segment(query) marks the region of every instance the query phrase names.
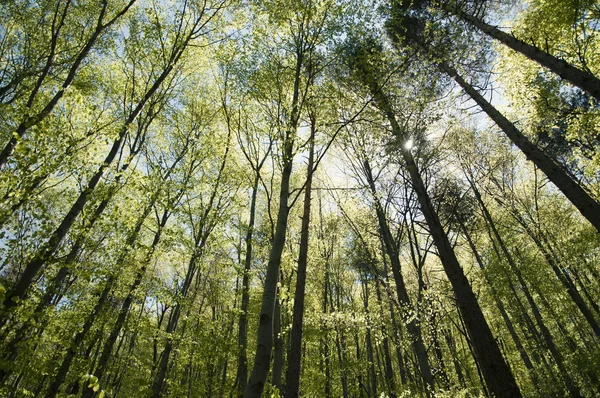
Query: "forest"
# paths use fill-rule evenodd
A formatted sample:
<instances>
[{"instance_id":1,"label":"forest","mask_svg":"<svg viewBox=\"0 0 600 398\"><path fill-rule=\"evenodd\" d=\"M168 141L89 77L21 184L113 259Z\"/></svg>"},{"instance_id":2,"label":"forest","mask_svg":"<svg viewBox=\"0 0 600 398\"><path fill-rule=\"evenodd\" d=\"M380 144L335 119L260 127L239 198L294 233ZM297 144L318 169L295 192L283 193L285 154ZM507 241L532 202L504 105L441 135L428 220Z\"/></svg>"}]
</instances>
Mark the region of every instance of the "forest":
<instances>
[{"instance_id":1,"label":"forest","mask_svg":"<svg viewBox=\"0 0 600 398\"><path fill-rule=\"evenodd\" d=\"M600 0L0 0L0 397L54 397L409 398L600 397Z\"/></svg>"}]
</instances>

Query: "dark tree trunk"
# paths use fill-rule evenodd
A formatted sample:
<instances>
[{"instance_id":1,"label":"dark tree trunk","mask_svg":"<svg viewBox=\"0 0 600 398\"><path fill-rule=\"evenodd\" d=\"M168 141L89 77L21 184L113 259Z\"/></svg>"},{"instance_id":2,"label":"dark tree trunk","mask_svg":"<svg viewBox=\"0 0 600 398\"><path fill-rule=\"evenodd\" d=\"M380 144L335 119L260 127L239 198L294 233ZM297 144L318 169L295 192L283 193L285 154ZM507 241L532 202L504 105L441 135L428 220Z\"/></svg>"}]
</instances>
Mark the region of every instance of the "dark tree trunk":
<instances>
[{"instance_id":1,"label":"dark tree trunk","mask_svg":"<svg viewBox=\"0 0 600 398\"><path fill-rule=\"evenodd\" d=\"M600 325L595 318L593 313L587 305L577 289L569 275L563 271L542 240L543 239L536 235L534 232L524 219L515 211L513 211L513 216L523 227L538 248L553 271L558 280L559 280L581 313L584 317L596 336L600 338Z\"/></svg>"},{"instance_id":2,"label":"dark tree trunk","mask_svg":"<svg viewBox=\"0 0 600 398\"><path fill-rule=\"evenodd\" d=\"M308 257L309 234L311 206L312 180L314 165L314 143L316 128L316 120L311 117L311 130L309 156L307 168L307 177L304 194L304 201L299 252L294 299L293 317L290 341L287 359L288 363L286 375L285 394L285 398L295 398L299 397L300 383L301 357L302 336L306 282L306 276Z\"/></svg>"},{"instance_id":3,"label":"dark tree trunk","mask_svg":"<svg viewBox=\"0 0 600 398\"><path fill-rule=\"evenodd\" d=\"M579 397L578 389L564 366L564 359L555 344L552 336L549 330L543 321L539 308L535 302L525 281L518 266L496 227L494 221L477 188L474 182L470 178L470 183L483 214L488 227L503 253L510 267L511 272L516 276L527 301L531 307L534 318L542 334L543 338L559 369L566 383L570 396Z\"/></svg>"},{"instance_id":4,"label":"dark tree trunk","mask_svg":"<svg viewBox=\"0 0 600 398\"><path fill-rule=\"evenodd\" d=\"M442 332L452 356L452 359L456 374L459 382L459 386L463 388L466 386L465 381L463 374L458 356L458 354L454 340L452 335L449 329L442 330Z\"/></svg>"},{"instance_id":5,"label":"dark tree trunk","mask_svg":"<svg viewBox=\"0 0 600 398\"><path fill-rule=\"evenodd\" d=\"M385 379L387 384L388 390L388 395L392 398L396 398L396 388L391 355L390 353L389 340L387 333L387 329L383 323L381 326L381 332L383 336L384 371ZM384 305L382 299L380 280L376 278L375 282L376 294L379 309L383 314L384 309Z\"/></svg>"},{"instance_id":6,"label":"dark tree trunk","mask_svg":"<svg viewBox=\"0 0 600 398\"><path fill-rule=\"evenodd\" d=\"M502 302L495 288L485 273L483 261L480 256L478 251L473 242L464 224L460 221L460 225L471 250L475 257L477 262L491 291L495 303L506 325L508 330L525 366L528 370L535 384L537 382L537 375L535 374L534 367L526 351Z\"/></svg>"},{"instance_id":7,"label":"dark tree trunk","mask_svg":"<svg viewBox=\"0 0 600 398\"><path fill-rule=\"evenodd\" d=\"M87 335L96 319L102 311L108 299L109 293L111 290L116 279L116 276L112 276L107 282L93 310L87 317L81 330L76 335L72 341L62 361L57 374L47 392L47 398L55 398L65 380L73 360L74 359L81 344Z\"/></svg>"},{"instance_id":8,"label":"dark tree trunk","mask_svg":"<svg viewBox=\"0 0 600 398\"><path fill-rule=\"evenodd\" d=\"M281 304L278 298L276 298L274 317L274 330L273 335L274 341L273 364L271 384L280 391L282 391L282 378L284 362L284 344L282 332L282 321Z\"/></svg>"},{"instance_id":9,"label":"dark tree trunk","mask_svg":"<svg viewBox=\"0 0 600 398\"><path fill-rule=\"evenodd\" d=\"M253 367L246 390L244 392L244 398L260 398L265 385L270 366L273 342L273 321L275 305L277 294L277 284L281 262L281 258L285 244L289 211L288 200L290 193L290 179L292 171L294 146L296 132L299 121L300 81L303 62L303 51L298 51L296 55L295 77L292 98L292 108L289 125L283 145L283 164L279 197L279 206L274 237L270 252L265 281L257 335L257 347Z\"/></svg>"},{"instance_id":10,"label":"dark tree trunk","mask_svg":"<svg viewBox=\"0 0 600 398\"><path fill-rule=\"evenodd\" d=\"M445 7L446 10L495 39L499 41L508 47L547 68L558 75L565 80L587 92L598 100L600 100L600 79L588 72L582 70L544 51L538 47L529 44L508 33L506 33L493 26L488 24L477 18L464 12L458 8L452 7Z\"/></svg>"},{"instance_id":11,"label":"dark tree trunk","mask_svg":"<svg viewBox=\"0 0 600 398\"><path fill-rule=\"evenodd\" d=\"M363 168L371 193L375 208L382 239L391 264L392 271L396 284L397 296L400 303L413 310L414 310L407 292L401 270L398 254L398 250L390 232L383 208L379 202L373 177L371 168L368 160L363 160ZM419 368L425 387L426 396L429 396L430 391L434 391L434 385L433 376L427 354L427 350L424 344L420 326L413 316L411 320L406 326L409 333L413 348L417 357Z\"/></svg>"},{"instance_id":12,"label":"dark tree trunk","mask_svg":"<svg viewBox=\"0 0 600 398\"><path fill-rule=\"evenodd\" d=\"M162 235L162 231L170 215L170 210L165 210L161 218L158 228L151 245L140 268L137 273L134 281L129 288L128 294L123 303L116 321L106 342L105 343L97 366L95 372L92 372L100 381L103 376L108 366L114 346L129 314L135 295L136 291L141 284L147 268L150 262ZM93 398L95 392L91 388L87 388L82 395L83 398Z\"/></svg>"},{"instance_id":13,"label":"dark tree trunk","mask_svg":"<svg viewBox=\"0 0 600 398\"><path fill-rule=\"evenodd\" d=\"M256 207L256 203L259 180L258 170L256 175L253 184L250 206L250 217L248 227L245 238L246 248L242 284L242 290L241 305L238 323L238 344L239 348L237 372L236 377L236 397L242 397L247 384L248 371L247 356L247 333L248 325L249 293L250 273L252 262L252 239L254 228Z\"/></svg>"},{"instance_id":14,"label":"dark tree trunk","mask_svg":"<svg viewBox=\"0 0 600 398\"><path fill-rule=\"evenodd\" d=\"M454 252L453 248L444 230L426 189L410 149L403 147L401 152L421 209L438 252L444 270L453 288L459 309L462 316L473 347L476 360L481 369L485 381L490 392L498 397L521 397L521 393L512 372L505 361L474 294L470 284L463 271ZM391 125L393 135L400 139L406 140L409 136L399 125L388 98L383 92L378 84L372 77L365 79L379 109L383 111ZM600 214L598 217L600 227Z\"/></svg>"},{"instance_id":15,"label":"dark tree trunk","mask_svg":"<svg viewBox=\"0 0 600 398\"><path fill-rule=\"evenodd\" d=\"M547 177L567 198L594 227L600 232L600 204L596 201L572 178L558 165L539 148L528 140L515 126L494 107L474 88L469 84L458 74L456 70L446 63L442 62L438 64L442 70L454 79L462 88L481 108L505 133L514 144L523 152L525 156L535 164Z\"/></svg>"}]
</instances>

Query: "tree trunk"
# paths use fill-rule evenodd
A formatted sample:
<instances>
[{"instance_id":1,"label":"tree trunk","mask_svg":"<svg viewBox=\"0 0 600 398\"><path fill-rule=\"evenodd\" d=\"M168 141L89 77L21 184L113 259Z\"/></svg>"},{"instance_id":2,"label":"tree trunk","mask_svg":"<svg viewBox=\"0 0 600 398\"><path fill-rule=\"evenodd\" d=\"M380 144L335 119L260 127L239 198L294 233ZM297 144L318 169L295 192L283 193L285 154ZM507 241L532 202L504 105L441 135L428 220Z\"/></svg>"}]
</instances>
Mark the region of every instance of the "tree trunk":
<instances>
[{"instance_id":1,"label":"tree trunk","mask_svg":"<svg viewBox=\"0 0 600 398\"><path fill-rule=\"evenodd\" d=\"M463 388L466 386L465 381L460 364L458 357L458 353L456 347L453 337L449 329L444 329L442 333L450 350L452 357L453 364L456 372L460 387Z\"/></svg>"},{"instance_id":2,"label":"tree trunk","mask_svg":"<svg viewBox=\"0 0 600 398\"><path fill-rule=\"evenodd\" d=\"M387 333L387 329L385 326L385 322L381 326L381 332L383 336L384 369L384 374L388 389L388 394L390 398L396 398L396 388L394 376L389 344L389 339ZM376 295L378 303L379 310L383 313L384 309L381 292L380 280L376 278L375 283L376 291Z\"/></svg>"},{"instance_id":3,"label":"tree trunk","mask_svg":"<svg viewBox=\"0 0 600 398\"><path fill-rule=\"evenodd\" d=\"M456 16L502 43L508 47L547 68L558 75L565 80L587 92L598 100L600 100L600 79L588 72L586 72L550 54L535 46L518 39L514 36L504 32L493 26L488 24L477 18L464 12L457 7L446 6L445 9Z\"/></svg>"},{"instance_id":4,"label":"tree trunk","mask_svg":"<svg viewBox=\"0 0 600 398\"><path fill-rule=\"evenodd\" d=\"M285 398L295 398L299 397L300 383L301 357L302 335L306 282L306 274L308 258L309 234L311 205L312 183L312 179L314 170L314 143L316 128L316 120L311 117L311 130L309 156L307 168L307 177L304 194L304 203L301 229L301 233L294 299L293 318L291 332L290 343L287 357L288 365L286 375L285 394Z\"/></svg>"},{"instance_id":5,"label":"tree trunk","mask_svg":"<svg viewBox=\"0 0 600 398\"><path fill-rule=\"evenodd\" d=\"M579 397L578 389L571 378L564 365L564 359L556 346L553 338L549 330L543 321L539 308L535 302L524 279L518 266L499 233L491 216L474 182L470 178L470 183L483 214L487 225L501 249L508 263L513 274L515 274L525 296L527 301L530 305L535 320L539 327L545 342L567 384L567 388L573 397Z\"/></svg>"},{"instance_id":6,"label":"tree trunk","mask_svg":"<svg viewBox=\"0 0 600 398\"><path fill-rule=\"evenodd\" d=\"M303 56L302 51L297 51L296 58L295 77L292 98L292 111L290 117L290 121L283 145L283 164L279 197L279 205L274 238L270 252L265 281L257 337L257 345L253 368L247 387L244 393L244 398L260 398L265 385L270 366L273 342L273 321L275 302L277 295L277 284L281 262L281 258L285 244L289 211L288 203L290 179L292 171L293 161L294 142L299 119L300 80L303 63Z\"/></svg>"},{"instance_id":7,"label":"tree trunk","mask_svg":"<svg viewBox=\"0 0 600 398\"><path fill-rule=\"evenodd\" d=\"M76 335L69 347L62 361L58 371L47 393L47 398L55 398L65 380L70 367L79 347L87 335L96 319L102 311L108 299L109 293L112 289L114 283L116 279L116 275L112 275L108 280L93 310L88 316L81 330Z\"/></svg>"},{"instance_id":8,"label":"tree trunk","mask_svg":"<svg viewBox=\"0 0 600 398\"><path fill-rule=\"evenodd\" d=\"M461 77L454 68L443 62L439 62L439 67L456 81L463 89L504 132L509 138L547 177L567 198L594 227L600 232L600 204L596 201L574 180L558 165L540 149L532 143L505 117L494 107L476 90Z\"/></svg>"},{"instance_id":9,"label":"tree trunk","mask_svg":"<svg viewBox=\"0 0 600 398\"><path fill-rule=\"evenodd\" d=\"M523 345L505 308L495 288L485 273L483 262L468 232L464 223L460 222L461 228L473 253L485 279L491 291L493 299L505 323L513 341L527 370L528 370L533 382L537 384L538 380L533 364Z\"/></svg>"},{"instance_id":10,"label":"tree trunk","mask_svg":"<svg viewBox=\"0 0 600 398\"><path fill-rule=\"evenodd\" d=\"M274 317L274 334L273 332L274 343L273 366L271 382L272 386L278 389L278 391L282 392L282 378L284 362L284 344L282 332L282 321L281 304L278 298L276 298Z\"/></svg>"},{"instance_id":11,"label":"tree trunk","mask_svg":"<svg viewBox=\"0 0 600 398\"><path fill-rule=\"evenodd\" d=\"M253 184L250 208L249 223L247 229L245 238L246 248L242 284L242 292L241 305L238 323L238 344L239 348L237 372L236 377L236 396L241 398L246 387L248 374L247 353L247 343L248 313L250 296L249 295L250 272L252 263L252 238L254 229L257 195L259 180L259 172L257 169Z\"/></svg>"},{"instance_id":12,"label":"tree trunk","mask_svg":"<svg viewBox=\"0 0 600 398\"><path fill-rule=\"evenodd\" d=\"M471 287L459 263L452 246L444 230L426 189L410 149L403 147L401 153L406 165L415 192L423 214L436 247L445 272L453 288L459 309L465 322L466 329L473 345L476 360L481 368L483 376L490 392L498 397L521 397L521 393L512 373L505 361L487 323ZM392 132L397 138L405 140L409 137L401 128L397 121L389 100L375 81L367 82L377 105L385 114L392 127ZM600 227L600 213L598 217Z\"/></svg>"},{"instance_id":13,"label":"tree trunk","mask_svg":"<svg viewBox=\"0 0 600 398\"><path fill-rule=\"evenodd\" d=\"M490 392L499 397L520 397L521 393L511 372L503 358L496 341L493 336L470 285L461 267L445 232L431 202L410 151L403 149L402 153L405 161L422 210L435 243L446 274L452 285L456 296L458 306L462 315L474 349L476 359L480 365L483 376ZM400 132L399 125L396 131Z\"/></svg>"},{"instance_id":14,"label":"tree trunk","mask_svg":"<svg viewBox=\"0 0 600 398\"><path fill-rule=\"evenodd\" d=\"M517 221L521 224L527 233L532 239L544 257L546 261L550 266L558 280L559 280L581 313L584 317L596 336L600 338L600 325L576 288L569 275L562 271L561 267L557 263L554 258L538 236L534 232L522 217L515 211L512 211L513 215Z\"/></svg>"},{"instance_id":15,"label":"tree trunk","mask_svg":"<svg viewBox=\"0 0 600 398\"><path fill-rule=\"evenodd\" d=\"M400 303L410 309L410 311L415 311L408 295L402 274L396 245L393 239L386 220L384 211L379 201L376 190L371 168L368 160L363 160L363 169L368 182L377 216L380 231L383 242L391 264L392 271L396 284L397 296ZM427 396L434 390L434 384L433 377L427 354L427 350L424 344L420 326L414 317L413 316L406 326L409 333L411 342L417 358L420 372L425 386L425 392Z\"/></svg>"}]
</instances>

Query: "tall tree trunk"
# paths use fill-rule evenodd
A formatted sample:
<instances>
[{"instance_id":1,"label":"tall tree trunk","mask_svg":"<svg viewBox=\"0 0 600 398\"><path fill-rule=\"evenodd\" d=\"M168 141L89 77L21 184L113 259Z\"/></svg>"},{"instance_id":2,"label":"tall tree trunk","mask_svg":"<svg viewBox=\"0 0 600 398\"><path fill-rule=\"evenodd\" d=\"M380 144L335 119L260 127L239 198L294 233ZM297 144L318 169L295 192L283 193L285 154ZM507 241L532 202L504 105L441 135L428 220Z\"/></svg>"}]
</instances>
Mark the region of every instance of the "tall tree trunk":
<instances>
[{"instance_id":1,"label":"tall tree trunk","mask_svg":"<svg viewBox=\"0 0 600 398\"><path fill-rule=\"evenodd\" d=\"M281 257L284 248L287 230L289 185L292 168L291 155L291 142L286 144L289 148L288 154L289 158L284 166L282 176L279 199L279 208L276 226L276 230L270 253L263 295L257 340L257 348L252 372L246 389L244 393L244 398L260 398L266 381L270 366L273 341L273 325L278 276L281 263Z\"/></svg>"},{"instance_id":2,"label":"tall tree trunk","mask_svg":"<svg viewBox=\"0 0 600 398\"><path fill-rule=\"evenodd\" d=\"M198 262L204 253L204 250L209 237L217 222L218 206L220 202L217 198L227 163L230 149L231 130L228 131L225 149L218 173L208 200L200 218L200 223L195 227L194 246L193 251L189 261L184 281L180 292L179 293L166 329L167 335L167 340L159 361L151 386L153 398L159 398L163 393L165 389L165 380L171 355L174 348L174 335L177 329L182 309L182 301L186 299L191 289L197 292L198 289L193 289L192 284L195 278L199 282L197 276L198 266Z\"/></svg>"},{"instance_id":3,"label":"tall tree trunk","mask_svg":"<svg viewBox=\"0 0 600 398\"><path fill-rule=\"evenodd\" d=\"M369 309L369 305L368 296L369 298L368 281L366 278L362 278L363 296L363 304L365 312L367 325L366 330L366 344L367 360L369 364L369 373L368 382L370 392L373 397L377 396L377 373L375 369L375 363L373 346L372 339L372 324Z\"/></svg>"},{"instance_id":4,"label":"tall tree trunk","mask_svg":"<svg viewBox=\"0 0 600 398\"><path fill-rule=\"evenodd\" d=\"M476 360L480 367L489 391L499 397L521 397L521 392L511 371L504 359L487 323L473 290L460 265L449 240L444 230L426 189L410 149L403 146L401 153L404 160L421 209L436 247L445 272L453 288L457 303L473 346ZM376 81L371 78L365 81L369 88L379 109L383 111L391 125L393 135L404 141L409 138L407 133L399 126L389 100Z\"/></svg>"},{"instance_id":5,"label":"tall tree trunk","mask_svg":"<svg viewBox=\"0 0 600 398\"><path fill-rule=\"evenodd\" d=\"M526 351L502 302L499 297L498 293L487 276L485 271L483 262L475 245L463 222L460 220L460 226L472 252L474 254L476 261L479 266L490 289L495 303L506 325L508 330L525 366L529 372L534 383L537 383L537 375L535 374L534 367Z\"/></svg>"},{"instance_id":6,"label":"tall tree trunk","mask_svg":"<svg viewBox=\"0 0 600 398\"><path fill-rule=\"evenodd\" d=\"M116 280L116 275L113 274L106 283L104 288L93 310L87 317L81 330L76 335L72 341L62 361L57 374L47 392L47 398L56 398L60 388L64 382L73 361L81 344L87 335L96 319L102 311L108 299L111 290Z\"/></svg>"},{"instance_id":7,"label":"tall tree trunk","mask_svg":"<svg viewBox=\"0 0 600 398\"><path fill-rule=\"evenodd\" d=\"M388 304L391 322L394 334L394 344L400 372L400 379L402 384L406 385L411 375L407 375L406 361L404 359L400 342L401 330L396 319L393 300L389 299L391 298L390 292L386 290L388 293ZM384 255L383 260L383 272L385 284L385 288L390 287L389 274L387 260ZM385 247L383 241L381 241L382 251Z\"/></svg>"},{"instance_id":8,"label":"tall tree trunk","mask_svg":"<svg viewBox=\"0 0 600 398\"><path fill-rule=\"evenodd\" d=\"M142 265L136 274L135 279L129 288L128 294L123 303L116 321L107 340L104 345L102 353L95 371L91 372L100 380L101 380L108 366L114 346L129 314L135 295L136 291L141 284L147 268L151 261L152 257L161 238L162 231L171 213L168 209L165 209L159 223L157 232L156 232L150 247L143 260ZM95 392L91 388L87 388L82 395L83 398L93 398Z\"/></svg>"},{"instance_id":9,"label":"tall tree trunk","mask_svg":"<svg viewBox=\"0 0 600 398\"><path fill-rule=\"evenodd\" d=\"M396 391L395 378L394 378L392 361L390 351L389 343L389 339L387 333L387 329L384 322L381 326L381 332L383 336L382 343L383 343L384 365L384 374L388 389L388 394L390 398L397 398ZM375 282L376 296L378 303L379 310L383 313L384 309L384 305L382 299L380 280L376 278Z\"/></svg>"},{"instance_id":10,"label":"tall tree trunk","mask_svg":"<svg viewBox=\"0 0 600 398\"><path fill-rule=\"evenodd\" d=\"M558 280L559 280L581 313L584 317L596 336L600 338L600 325L595 318L593 313L587 305L577 289L569 275L562 271L561 267L557 263L551 253L544 244L541 239L531 228L519 213L515 209L512 213L514 217L523 227L528 235L529 235L544 257L546 261L550 266Z\"/></svg>"},{"instance_id":11,"label":"tall tree trunk","mask_svg":"<svg viewBox=\"0 0 600 398\"><path fill-rule=\"evenodd\" d=\"M368 160L363 160L363 168L371 193L378 221L379 228L384 245L389 258L396 286L398 301L412 311L416 311L415 310L408 295L402 274L398 254L398 250L390 232L383 208L378 198L371 168ZM424 344L420 326L415 317L411 317L411 319L406 326L409 333L411 342L417 358L420 372L425 386L425 392L428 397L434 389L434 385L433 376L427 354L427 350Z\"/></svg>"},{"instance_id":12,"label":"tall tree trunk","mask_svg":"<svg viewBox=\"0 0 600 398\"><path fill-rule=\"evenodd\" d=\"M494 107L474 88L461 77L456 70L446 63L440 61L439 67L456 81L462 88L503 131L516 146L523 152L525 156L535 164L547 177L567 198L594 227L600 232L600 204L596 201L572 178L558 165L539 148L528 140L526 136L519 130L504 116Z\"/></svg>"},{"instance_id":13,"label":"tall tree trunk","mask_svg":"<svg viewBox=\"0 0 600 398\"><path fill-rule=\"evenodd\" d=\"M324 398L331 398L331 370L329 356L329 328L327 322L323 322L322 325L323 331L321 339L321 344L323 348L324 376L325 374L325 387ZM330 313L328 305L329 300L328 295L330 288L330 281L329 256L325 248L323 251L323 257L325 262L324 279L322 301L322 312L325 317ZM319 238L323 240L323 220L321 198L319 194Z\"/></svg>"},{"instance_id":14,"label":"tall tree trunk","mask_svg":"<svg viewBox=\"0 0 600 398\"><path fill-rule=\"evenodd\" d=\"M458 353L456 347L455 342L451 333L449 329L443 329L442 333L450 350L452 357L453 364L456 372L460 387L464 388L466 386L465 381L458 357Z\"/></svg>"},{"instance_id":15,"label":"tall tree trunk","mask_svg":"<svg viewBox=\"0 0 600 398\"><path fill-rule=\"evenodd\" d=\"M252 261L252 250L253 244L252 240L254 228L257 196L259 180L259 171L256 171L256 175L253 182L248 229L247 228L245 239L246 248L242 281L242 290L241 305L238 323L238 345L239 349L238 356L238 362L236 378L236 397L242 397L247 384L248 371L247 356L247 344L248 314L249 304L250 298L249 293L250 273Z\"/></svg>"},{"instance_id":16,"label":"tall tree trunk","mask_svg":"<svg viewBox=\"0 0 600 398\"><path fill-rule=\"evenodd\" d=\"M571 378L564 365L564 359L555 344L552 336L549 330L543 321L539 308L535 302L525 281L519 268L496 227L494 221L477 188L471 176L469 182L482 211L487 226L493 235L509 265L511 272L515 274L527 301L530 305L535 320L539 327L545 342L557 365L566 383L568 391L572 394L569 396L579 397L578 388Z\"/></svg>"},{"instance_id":17,"label":"tall tree trunk","mask_svg":"<svg viewBox=\"0 0 600 398\"><path fill-rule=\"evenodd\" d=\"M246 389L244 393L244 398L260 398L265 385L270 366L273 342L273 321L275 302L277 295L277 284L281 262L281 258L285 244L289 211L288 200L290 193L290 179L292 171L293 161L294 142L299 121L300 80L303 63L303 53L300 49L296 55L296 61L295 74L290 121L283 144L283 164L279 196L279 206L274 237L270 252L262 299L257 338L257 347L252 372Z\"/></svg>"},{"instance_id":18,"label":"tall tree trunk","mask_svg":"<svg viewBox=\"0 0 600 398\"><path fill-rule=\"evenodd\" d=\"M282 332L282 321L281 304L279 298L276 298L274 317L274 331L273 335L274 341L273 367L272 372L271 384L281 392L282 390L282 378L284 362L284 344Z\"/></svg>"},{"instance_id":19,"label":"tall tree trunk","mask_svg":"<svg viewBox=\"0 0 600 398\"><path fill-rule=\"evenodd\" d=\"M588 72L582 70L544 51L540 48L518 39L512 34L506 33L474 16L468 14L464 12L457 7L447 6L443 8L461 19L497 40L513 50L518 52L552 71L565 80L587 92L598 100L600 100L600 79Z\"/></svg>"},{"instance_id":20,"label":"tall tree trunk","mask_svg":"<svg viewBox=\"0 0 600 398\"><path fill-rule=\"evenodd\" d=\"M301 357L302 337L306 282L306 274L308 258L309 235L313 171L314 167L314 157L316 125L315 117L311 117L311 127L309 155L307 169L307 177L304 194L304 203L301 227L301 232L294 299L293 316L290 341L287 358L288 363L286 375L285 394L285 398L295 398L299 397L300 383Z\"/></svg>"}]
</instances>

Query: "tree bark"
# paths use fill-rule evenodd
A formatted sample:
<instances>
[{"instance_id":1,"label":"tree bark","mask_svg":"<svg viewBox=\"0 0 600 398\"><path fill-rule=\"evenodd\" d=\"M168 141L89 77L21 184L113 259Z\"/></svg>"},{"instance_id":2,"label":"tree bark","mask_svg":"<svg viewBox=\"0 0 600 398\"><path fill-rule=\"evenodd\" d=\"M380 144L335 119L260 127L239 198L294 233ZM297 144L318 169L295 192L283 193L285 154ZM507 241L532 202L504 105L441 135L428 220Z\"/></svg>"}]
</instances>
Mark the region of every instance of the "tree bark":
<instances>
[{"instance_id":1,"label":"tree bark","mask_svg":"<svg viewBox=\"0 0 600 398\"><path fill-rule=\"evenodd\" d=\"M277 283L279 275L281 260L286 238L288 217L289 213L288 200L290 193L290 179L292 171L293 161L294 142L299 121L300 105L300 81L303 62L303 50L298 50L296 56L295 76L292 97L292 110L288 127L283 144L283 164L279 196L279 206L274 237L270 252L264 286L257 338L257 345L253 368L247 387L244 393L244 398L260 398L265 385L270 366L273 342L273 321L275 302L277 295Z\"/></svg>"},{"instance_id":2,"label":"tree bark","mask_svg":"<svg viewBox=\"0 0 600 398\"><path fill-rule=\"evenodd\" d=\"M239 349L236 379L236 397L242 397L247 384L248 373L247 352L247 338L249 302L250 298L249 293L250 274L252 259L252 240L254 228L256 207L256 203L259 180L259 171L256 171L256 175L254 179L250 204L250 209L249 222L246 233L245 240L246 248L242 281L242 294L240 312L238 323L238 345Z\"/></svg>"},{"instance_id":3,"label":"tree bark","mask_svg":"<svg viewBox=\"0 0 600 398\"><path fill-rule=\"evenodd\" d=\"M116 279L116 275L112 275L108 280L93 310L87 317L81 330L76 335L69 347L62 361L56 376L48 390L47 395L48 398L56 398L60 388L64 382L73 361L81 344L87 335L96 319L102 311L108 299L109 293L112 289L114 283Z\"/></svg>"},{"instance_id":4,"label":"tree bark","mask_svg":"<svg viewBox=\"0 0 600 398\"><path fill-rule=\"evenodd\" d=\"M137 288L140 286L149 264L161 238L163 229L171 213L165 209L159 223L157 232L156 232L151 245L142 262L142 265L136 274L135 279L129 288L128 294L123 303L120 310L116 321L107 340L104 345L98 364L94 372L90 372L100 381L104 375L109 363L112 354L113 348L129 314L135 295ZM93 398L95 392L90 388L86 388L82 396L84 398Z\"/></svg>"},{"instance_id":5,"label":"tree bark","mask_svg":"<svg viewBox=\"0 0 600 398\"><path fill-rule=\"evenodd\" d=\"M533 364L526 351L502 302L495 288L491 283L484 270L483 262L475 245L463 222L461 220L460 226L472 252L474 255L478 264L491 291L495 303L507 327L507 328L525 366L529 372L532 378L532 381L537 384L538 380L537 376L535 373Z\"/></svg>"},{"instance_id":6,"label":"tree bark","mask_svg":"<svg viewBox=\"0 0 600 398\"><path fill-rule=\"evenodd\" d=\"M302 220L298 262L296 277L296 284L294 298L293 317L290 341L287 358L288 364L286 375L285 392L285 398L295 398L299 397L300 383L301 359L302 336L306 282L306 276L308 257L309 235L311 205L312 185L312 180L314 169L314 158L316 123L315 119L311 117L311 130L309 155L307 169L307 177L304 194L304 203Z\"/></svg>"},{"instance_id":7,"label":"tree bark","mask_svg":"<svg viewBox=\"0 0 600 398\"><path fill-rule=\"evenodd\" d=\"M474 88L463 79L454 68L444 62L439 62L439 68L453 78L461 87L504 132L513 143L523 152L525 156L535 164L547 177L567 198L594 227L600 232L600 204L558 165L539 148L528 140L519 129L505 117L494 107Z\"/></svg>"},{"instance_id":8,"label":"tree bark","mask_svg":"<svg viewBox=\"0 0 600 398\"><path fill-rule=\"evenodd\" d=\"M402 274L398 254L398 250L389 229L383 208L378 198L371 168L368 160L363 160L363 168L372 196L382 239L391 264L392 272L395 281L398 300L411 311L415 310L408 295ZM424 344L421 331L421 327L412 315L411 320L406 326L409 333L411 342L416 355L422 379L424 383L427 397L434 389L434 382L427 354L427 350Z\"/></svg>"},{"instance_id":9,"label":"tree bark","mask_svg":"<svg viewBox=\"0 0 600 398\"><path fill-rule=\"evenodd\" d=\"M504 32L493 26L486 23L480 19L466 13L456 7L445 6L444 9L457 16L464 21L499 41L508 47L547 68L558 75L565 80L587 92L598 100L600 100L600 79L588 72L586 72L550 54L535 46L518 39L514 36Z\"/></svg>"}]
</instances>

